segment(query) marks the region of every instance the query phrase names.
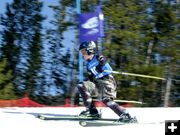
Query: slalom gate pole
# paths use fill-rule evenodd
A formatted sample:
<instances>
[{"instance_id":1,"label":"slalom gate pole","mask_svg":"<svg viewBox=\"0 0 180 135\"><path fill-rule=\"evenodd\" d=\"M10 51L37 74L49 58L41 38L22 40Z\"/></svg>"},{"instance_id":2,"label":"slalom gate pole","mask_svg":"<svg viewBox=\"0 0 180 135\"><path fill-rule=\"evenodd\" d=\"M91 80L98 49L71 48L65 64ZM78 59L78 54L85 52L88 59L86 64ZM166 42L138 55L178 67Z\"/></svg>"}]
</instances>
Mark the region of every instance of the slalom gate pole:
<instances>
[{"instance_id":1,"label":"slalom gate pole","mask_svg":"<svg viewBox=\"0 0 180 135\"><path fill-rule=\"evenodd\" d=\"M163 80L167 80L165 78L153 76L145 75L132 73L123 72L113 71L107 70L103 70L106 72L110 72L116 74L126 75L140 77L149 78Z\"/></svg>"}]
</instances>

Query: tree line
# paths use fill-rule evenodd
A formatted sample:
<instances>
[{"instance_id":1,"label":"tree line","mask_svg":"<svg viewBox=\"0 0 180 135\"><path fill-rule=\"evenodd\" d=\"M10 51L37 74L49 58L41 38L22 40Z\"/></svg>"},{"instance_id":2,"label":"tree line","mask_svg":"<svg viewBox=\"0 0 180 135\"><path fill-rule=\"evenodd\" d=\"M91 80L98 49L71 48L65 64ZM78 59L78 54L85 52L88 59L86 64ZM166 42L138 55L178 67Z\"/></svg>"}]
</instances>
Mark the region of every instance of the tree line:
<instances>
[{"instance_id":1,"label":"tree line","mask_svg":"<svg viewBox=\"0 0 180 135\"><path fill-rule=\"evenodd\" d=\"M33 100L43 104L52 105L62 105L67 97L75 99L76 91L76 84L78 81L78 16L76 12L76 2L68 0L59 1L57 5L49 5L49 8L53 10L54 14L53 18L50 22L53 27L43 27L43 22L47 20L46 16L42 14L43 2L35 0L14 0L13 2L6 5L6 12L1 15L1 21L0 60L0 99L14 99L22 97L26 94ZM168 106L180 106L180 91L179 87L180 65L179 61L180 55L179 40L179 3L175 0L160 0L156 1L152 0L114 0L108 1L88 0L86 1L81 1L81 12L95 12L97 3L101 6L104 16L104 25L105 37L102 38L102 51L109 59L109 61L115 71L127 72L161 77L166 78L166 81L137 77L133 76L115 75L116 80L118 84L117 93L117 99L134 100L140 101L146 103L145 106L163 106L168 99ZM68 37L73 35L73 39Z\"/></svg>"}]
</instances>

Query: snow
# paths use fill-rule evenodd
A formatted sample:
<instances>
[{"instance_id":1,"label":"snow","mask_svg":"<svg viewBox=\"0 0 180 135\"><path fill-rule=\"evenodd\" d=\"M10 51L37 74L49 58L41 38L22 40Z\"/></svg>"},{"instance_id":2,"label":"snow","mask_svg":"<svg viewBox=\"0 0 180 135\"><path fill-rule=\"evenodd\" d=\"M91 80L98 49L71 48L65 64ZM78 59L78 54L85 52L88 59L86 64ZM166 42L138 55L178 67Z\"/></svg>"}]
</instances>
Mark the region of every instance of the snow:
<instances>
[{"instance_id":1,"label":"snow","mask_svg":"<svg viewBox=\"0 0 180 135\"><path fill-rule=\"evenodd\" d=\"M38 108L38 107L33 108L29 107L29 108L8 107L6 108L0 108L0 131L2 135L59 135L88 135L92 134L97 135L153 135L151 134L158 135L165 135L165 123L158 123L167 120L180 120L180 108L127 108L127 109L131 115L136 116L138 120L141 124L136 124L116 126L89 127L81 127L77 121L47 121L41 120L35 117L38 113L59 114L63 114L76 115L80 113L85 107L42 107ZM105 107L97 108L102 110L103 117L112 118L118 118L110 109ZM146 124L150 122L152 124Z\"/></svg>"}]
</instances>

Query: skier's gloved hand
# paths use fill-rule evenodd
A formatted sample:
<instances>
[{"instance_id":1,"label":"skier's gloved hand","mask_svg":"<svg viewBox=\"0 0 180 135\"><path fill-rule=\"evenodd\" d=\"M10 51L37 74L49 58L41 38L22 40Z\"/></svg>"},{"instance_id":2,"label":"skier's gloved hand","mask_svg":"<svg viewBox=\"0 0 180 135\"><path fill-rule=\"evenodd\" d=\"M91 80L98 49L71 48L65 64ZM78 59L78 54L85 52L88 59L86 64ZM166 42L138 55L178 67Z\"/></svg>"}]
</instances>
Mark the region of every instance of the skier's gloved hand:
<instances>
[{"instance_id":1,"label":"skier's gloved hand","mask_svg":"<svg viewBox=\"0 0 180 135\"><path fill-rule=\"evenodd\" d=\"M104 55L99 55L101 56L97 56L99 57L97 58L99 62L100 63L96 66L96 70L101 73L103 72L103 71L102 67L106 64L107 60L108 59L103 56Z\"/></svg>"},{"instance_id":2,"label":"skier's gloved hand","mask_svg":"<svg viewBox=\"0 0 180 135\"><path fill-rule=\"evenodd\" d=\"M105 65L107 61L107 57L106 59L103 55L99 55L101 56L98 56L99 65L103 66L104 65Z\"/></svg>"}]
</instances>

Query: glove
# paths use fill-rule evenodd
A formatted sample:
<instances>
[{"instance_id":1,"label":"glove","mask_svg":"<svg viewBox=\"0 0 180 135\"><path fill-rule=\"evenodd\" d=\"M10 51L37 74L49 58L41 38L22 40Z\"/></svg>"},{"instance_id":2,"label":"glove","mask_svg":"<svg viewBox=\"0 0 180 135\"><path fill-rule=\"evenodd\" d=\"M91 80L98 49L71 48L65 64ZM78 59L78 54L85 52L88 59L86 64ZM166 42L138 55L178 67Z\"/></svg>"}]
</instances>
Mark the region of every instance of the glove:
<instances>
[{"instance_id":1,"label":"glove","mask_svg":"<svg viewBox=\"0 0 180 135\"><path fill-rule=\"evenodd\" d=\"M106 64L107 60L103 55L99 55L101 56L98 56L97 61L98 59L99 63L96 67L96 70L100 73L104 72L103 71L102 67Z\"/></svg>"},{"instance_id":2,"label":"glove","mask_svg":"<svg viewBox=\"0 0 180 135\"><path fill-rule=\"evenodd\" d=\"M101 56L98 56L98 60L100 65L103 66L104 66L107 61L107 57L106 59L103 55L99 55Z\"/></svg>"}]
</instances>

